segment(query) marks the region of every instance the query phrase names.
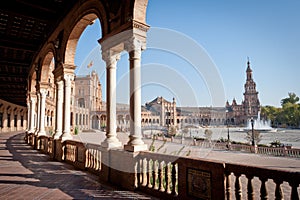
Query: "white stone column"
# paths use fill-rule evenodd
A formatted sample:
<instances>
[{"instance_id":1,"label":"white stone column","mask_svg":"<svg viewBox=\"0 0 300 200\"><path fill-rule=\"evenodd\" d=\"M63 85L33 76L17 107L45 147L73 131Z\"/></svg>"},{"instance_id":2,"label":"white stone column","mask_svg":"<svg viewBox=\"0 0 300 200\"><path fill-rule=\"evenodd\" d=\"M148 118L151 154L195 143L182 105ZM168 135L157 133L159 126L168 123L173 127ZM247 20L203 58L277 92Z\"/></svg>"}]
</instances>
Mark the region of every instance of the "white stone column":
<instances>
[{"instance_id":1,"label":"white stone column","mask_svg":"<svg viewBox=\"0 0 300 200\"><path fill-rule=\"evenodd\" d=\"M63 93L64 95L63 86L63 81L61 80L59 81L57 81L57 88L56 105L56 119L55 117L56 123L56 128L55 132L54 139L59 139L61 137L62 133L62 129L63 123L62 124L63 114Z\"/></svg>"},{"instance_id":2,"label":"white stone column","mask_svg":"<svg viewBox=\"0 0 300 200\"><path fill-rule=\"evenodd\" d=\"M11 109L10 116L10 123L9 121L10 125L10 131L15 131L16 126L15 128L14 126L14 119L15 121L14 117L14 113L13 109Z\"/></svg>"},{"instance_id":3,"label":"white stone column","mask_svg":"<svg viewBox=\"0 0 300 200\"><path fill-rule=\"evenodd\" d=\"M62 141L67 140L73 139L70 131L70 119L71 95L71 84L74 78L74 75L69 74L65 74L64 77L64 114L64 128L62 137Z\"/></svg>"},{"instance_id":4,"label":"white stone column","mask_svg":"<svg viewBox=\"0 0 300 200\"><path fill-rule=\"evenodd\" d=\"M130 128L130 134L128 143L124 147L125 150L134 152L139 151L147 150L147 145L143 142L142 138L141 125L141 56L142 44L137 38L132 38L126 45L126 49L129 53L130 71Z\"/></svg>"},{"instance_id":5,"label":"white stone column","mask_svg":"<svg viewBox=\"0 0 300 200\"><path fill-rule=\"evenodd\" d=\"M102 55L103 59L106 63L107 78L106 89L106 103L107 103L106 107L107 117L106 138L102 143L101 146L108 148L120 147L122 145L120 141L117 139L116 126L116 69L117 61L119 58L119 53L112 54L111 50L106 50L108 51L102 52Z\"/></svg>"},{"instance_id":6,"label":"white stone column","mask_svg":"<svg viewBox=\"0 0 300 200\"><path fill-rule=\"evenodd\" d=\"M22 130L21 123L21 115L20 110L18 110L17 115L17 128L18 132L20 130Z\"/></svg>"},{"instance_id":7,"label":"white stone column","mask_svg":"<svg viewBox=\"0 0 300 200\"><path fill-rule=\"evenodd\" d=\"M40 89L40 108L39 127L38 136L46 135L45 128L45 106L47 90L45 89Z\"/></svg>"},{"instance_id":8,"label":"white stone column","mask_svg":"<svg viewBox=\"0 0 300 200\"><path fill-rule=\"evenodd\" d=\"M30 108L30 121L29 119L30 123L29 132L32 133L36 132L35 131L35 125L34 121L35 123L34 118L35 114L36 100L34 97L30 97L30 105L31 103Z\"/></svg>"},{"instance_id":9,"label":"white stone column","mask_svg":"<svg viewBox=\"0 0 300 200\"><path fill-rule=\"evenodd\" d=\"M37 107L36 122L36 127L35 134L36 136L39 130L40 120L40 94L38 91L37 96Z\"/></svg>"},{"instance_id":10,"label":"white stone column","mask_svg":"<svg viewBox=\"0 0 300 200\"><path fill-rule=\"evenodd\" d=\"M27 125L25 125L25 123L23 123L25 127L26 126L26 132L27 130L29 132L31 120L30 122L31 113L30 115L31 111L31 107L29 97L27 100L27 120L26 122ZM25 119L25 114L24 117Z\"/></svg>"},{"instance_id":11,"label":"white stone column","mask_svg":"<svg viewBox=\"0 0 300 200\"><path fill-rule=\"evenodd\" d=\"M5 132L7 131L7 108L4 108L3 119L3 130L2 128L3 132Z\"/></svg>"}]
</instances>

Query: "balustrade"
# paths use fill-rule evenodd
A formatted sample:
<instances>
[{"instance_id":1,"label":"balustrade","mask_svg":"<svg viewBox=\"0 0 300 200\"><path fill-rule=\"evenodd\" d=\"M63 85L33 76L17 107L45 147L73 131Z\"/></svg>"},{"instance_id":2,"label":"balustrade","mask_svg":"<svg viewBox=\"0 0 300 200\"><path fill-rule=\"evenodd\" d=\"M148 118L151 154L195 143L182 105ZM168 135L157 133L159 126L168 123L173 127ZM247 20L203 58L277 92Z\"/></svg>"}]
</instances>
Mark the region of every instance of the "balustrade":
<instances>
[{"instance_id":1,"label":"balustrade","mask_svg":"<svg viewBox=\"0 0 300 200\"><path fill-rule=\"evenodd\" d=\"M289 198L294 200L295 199L300 199L297 191L297 187L299 187L300 179L300 173L296 172L292 172L280 170L271 169L263 168L248 166L229 164L225 164L225 173L233 175L234 173L235 181L235 190L234 194L230 190L230 180L227 175L225 180L226 182L227 199L230 199L228 195L234 195L237 200L246 195L249 199L254 199L254 191L256 191L260 194L256 194L258 198L263 199L272 199L271 196L277 199ZM247 182L243 191L243 186L240 181L242 173L244 175ZM285 188L285 198L283 195L282 188ZM294 180L298 180L296 184ZM285 182L285 184L282 183Z\"/></svg>"},{"instance_id":2,"label":"balustrade","mask_svg":"<svg viewBox=\"0 0 300 200\"><path fill-rule=\"evenodd\" d=\"M100 147L102 146L98 145L91 144L87 144L85 145L86 151L86 160L85 167L89 170L93 172L99 172L101 169L101 154Z\"/></svg>"},{"instance_id":3,"label":"balustrade","mask_svg":"<svg viewBox=\"0 0 300 200\"><path fill-rule=\"evenodd\" d=\"M145 152L141 152L139 155L139 162L142 163L140 166L141 177L139 185L140 185L142 191L155 192L158 194L162 195L164 194L170 198L172 196L176 196L178 193L178 176L177 165L176 160L178 159L174 156L170 156L161 154L157 154Z\"/></svg>"},{"instance_id":4,"label":"balustrade","mask_svg":"<svg viewBox=\"0 0 300 200\"><path fill-rule=\"evenodd\" d=\"M179 157L149 152L139 152L137 156L136 165L136 175L137 189L143 192L166 199L182 198L188 198L191 194L197 196L194 192L187 188L182 190L178 188L189 186L188 176L195 177L198 182L197 176L202 173L206 174L205 170L210 170L210 174L212 182L210 190L212 194L219 193L223 194L222 199L276 199L291 199L295 200L299 199L299 195L298 190L300 182L300 173L280 170L235 164L213 162L200 159L199 160L186 157ZM88 144L67 140L60 145L55 151L61 150L65 161L73 165L82 169L87 169L100 176L104 169L100 168L104 161L101 160L102 150L100 145ZM54 139L44 136L39 137L41 150L46 153L52 154L54 149ZM25 138L27 143L31 144L35 137L33 134L28 134ZM289 150L286 151L292 155L297 154L297 151ZM262 148L261 151L269 151L269 148ZM213 177L217 172L219 178ZM215 187L220 182L218 189ZM180 183L177 178L181 177ZM182 194L189 192L190 194Z\"/></svg>"}]
</instances>

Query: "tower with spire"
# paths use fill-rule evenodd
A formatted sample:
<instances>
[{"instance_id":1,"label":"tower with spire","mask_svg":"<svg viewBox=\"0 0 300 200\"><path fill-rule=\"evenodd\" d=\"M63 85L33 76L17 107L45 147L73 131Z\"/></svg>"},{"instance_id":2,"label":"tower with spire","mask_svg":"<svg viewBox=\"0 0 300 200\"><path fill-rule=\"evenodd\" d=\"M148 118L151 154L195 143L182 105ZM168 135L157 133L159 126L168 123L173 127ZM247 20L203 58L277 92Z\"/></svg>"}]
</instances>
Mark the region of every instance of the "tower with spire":
<instances>
[{"instance_id":1,"label":"tower with spire","mask_svg":"<svg viewBox=\"0 0 300 200\"><path fill-rule=\"evenodd\" d=\"M226 103L226 109L228 110L227 117L229 119L229 123L232 124L237 125L246 124L248 120L252 117L256 119L260 110L260 102L258 97L258 93L256 90L256 84L253 79L252 69L251 68L249 58L248 59L247 63L246 76L246 83L244 84L244 88L245 92L243 93L244 97L244 98L241 104L237 104L235 97L230 105L228 101Z\"/></svg>"},{"instance_id":2,"label":"tower with spire","mask_svg":"<svg viewBox=\"0 0 300 200\"><path fill-rule=\"evenodd\" d=\"M260 102L258 98L258 93L256 90L256 84L253 79L252 72L252 68L251 70L250 64L249 57L247 62L246 77L246 82L244 85L245 92L244 93L244 98L243 105L245 114L245 118L248 119L252 117L255 118L257 118L259 110L260 110Z\"/></svg>"}]
</instances>

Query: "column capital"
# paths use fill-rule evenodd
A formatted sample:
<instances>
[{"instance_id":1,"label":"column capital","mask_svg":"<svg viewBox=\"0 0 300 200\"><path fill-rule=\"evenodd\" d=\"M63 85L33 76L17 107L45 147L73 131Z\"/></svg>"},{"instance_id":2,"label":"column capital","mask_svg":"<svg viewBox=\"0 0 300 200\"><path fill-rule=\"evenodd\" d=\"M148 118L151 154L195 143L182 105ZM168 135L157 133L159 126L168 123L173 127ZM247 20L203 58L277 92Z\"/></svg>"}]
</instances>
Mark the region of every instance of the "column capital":
<instances>
[{"instance_id":1,"label":"column capital","mask_svg":"<svg viewBox=\"0 0 300 200\"><path fill-rule=\"evenodd\" d=\"M48 92L46 88L40 88L40 94L42 98L45 98L47 94L47 92Z\"/></svg>"},{"instance_id":2,"label":"column capital","mask_svg":"<svg viewBox=\"0 0 300 200\"><path fill-rule=\"evenodd\" d=\"M114 51L110 49L106 49L108 50L102 51L102 58L106 63L106 68L115 68L116 66L117 61L120 59L120 52Z\"/></svg>"},{"instance_id":3,"label":"column capital","mask_svg":"<svg viewBox=\"0 0 300 200\"><path fill-rule=\"evenodd\" d=\"M63 77L65 82L65 86L69 86L67 87L71 86L71 83L74 79L74 74L64 74Z\"/></svg>"},{"instance_id":4,"label":"column capital","mask_svg":"<svg viewBox=\"0 0 300 200\"><path fill-rule=\"evenodd\" d=\"M30 102L31 102L35 103L37 100L37 96L35 94L34 96L30 96Z\"/></svg>"},{"instance_id":5,"label":"column capital","mask_svg":"<svg viewBox=\"0 0 300 200\"><path fill-rule=\"evenodd\" d=\"M126 51L130 53L131 52L135 50L135 51L139 51L140 52L145 49L146 49L146 42L141 39L140 39L137 37L134 36L130 38L124 42L124 47Z\"/></svg>"}]
</instances>

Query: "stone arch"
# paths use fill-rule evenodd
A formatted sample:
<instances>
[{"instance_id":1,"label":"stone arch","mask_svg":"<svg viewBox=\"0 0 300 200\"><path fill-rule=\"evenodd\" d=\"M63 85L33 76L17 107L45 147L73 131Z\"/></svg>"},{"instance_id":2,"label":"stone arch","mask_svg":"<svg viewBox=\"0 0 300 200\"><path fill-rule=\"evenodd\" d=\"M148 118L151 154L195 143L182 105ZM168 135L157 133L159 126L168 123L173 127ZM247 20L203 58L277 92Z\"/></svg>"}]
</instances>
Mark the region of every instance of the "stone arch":
<instances>
[{"instance_id":1,"label":"stone arch","mask_svg":"<svg viewBox=\"0 0 300 200\"><path fill-rule=\"evenodd\" d=\"M29 84L28 89L29 87L29 92L35 92L36 90L36 73L35 70L29 80Z\"/></svg>"},{"instance_id":2,"label":"stone arch","mask_svg":"<svg viewBox=\"0 0 300 200\"><path fill-rule=\"evenodd\" d=\"M40 79L41 83L48 83L49 76L50 77L54 76L53 75L52 71L54 70L54 55L52 51L50 51L42 58L41 67L41 72Z\"/></svg>"},{"instance_id":3,"label":"stone arch","mask_svg":"<svg viewBox=\"0 0 300 200\"><path fill-rule=\"evenodd\" d=\"M100 123L99 125L100 119L98 115L94 115L90 118L92 118L92 129L100 129Z\"/></svg>"},{"instance_id":4,"label":"stone arch","mask_svg":"<svg viewBox=\"0 0 300 200\"><path fill-rule=\"evenodd\" d=\"M80 37L83 32L87 26L93 24L96 19L98 18L97 15L93 14L89 14L82 17L73 28L70 34L66 45L65 54L65 64L74 65L75 65L74 60L75 60L76 48Z\"/></svg>"},{"instance_id":5,"label":"stone arch","mask_svg":"<svg viewBox=\"0 0 300 200\"><path fill-rule=\"evenodd\" d=\"M146 22L146 12L148 1L149 0L136 0L135 2L134 0L133 15L134 15L133 18L135 20L145 24Z\"/></svg>"},{"instance_id":6,"label":"stone arch","mask_svg":"<svg viewBox=\"0 0 300 200\"><path fill-rule=\"evenodd\" d=\"M103 130L106 126L107 124L107 118L106 114L101 114L100 117L100 126Z\"/></svg>"}]
</instances>

